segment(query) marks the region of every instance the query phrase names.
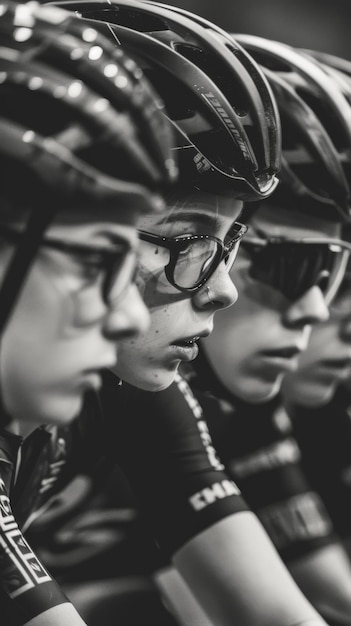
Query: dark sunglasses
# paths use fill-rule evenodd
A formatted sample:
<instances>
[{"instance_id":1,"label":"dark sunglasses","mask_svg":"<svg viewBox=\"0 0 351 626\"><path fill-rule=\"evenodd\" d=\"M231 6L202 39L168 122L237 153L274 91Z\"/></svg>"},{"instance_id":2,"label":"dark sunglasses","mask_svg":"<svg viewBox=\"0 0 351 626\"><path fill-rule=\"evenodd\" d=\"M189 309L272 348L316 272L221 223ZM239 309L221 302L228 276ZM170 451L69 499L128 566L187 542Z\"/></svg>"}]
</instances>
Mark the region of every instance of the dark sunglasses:
<instances>
[{"instance_id":1,"label":"dark sunglasses","mask_svg":"<svg viewBox=\"0 0 351 626\"><path fill-rule=\"evenodd\" d=\"M318 286L329 304L336 294L345 273L348 258L351 251L351 244L338 239L322 238L312 238L291 239L280 237L263 238L257 237L246 237L242 244L252 260L250 271L250 277L269 285L283 294L291 301L296 301L301 297L313 286Z\"/></svg>"},{"instance_id":2,"label":"dark sunglasses","mask_svg":"<svg viewBox=\"0 0 351 626\"><path fill-rule=\"evenodd\" d=\"M70 255L80 258L83 265L91 265L93 259L94 265L100 265L104 274L102 289L103 300L107 304L119 298L122 294L133 281L136 269L136 251L124 238L118 238L114 233L113 240L113 246L106 249L100 247L77 243L73 243L49 237L44 237L39 246L55 250ZM18 243L21 239L21 233L16 230L0 224L0 235L11 243Z\"/></svg>"},{"instance_id":3,"label":"dark sunglasses","mask_svg":"<svg viewBox=\"0 0 351 626\"><path fill-rule=\"evenodd\" d=\"M185 293L193 293L199 290L213 274L224 259L229 272L232 267L236 257L240 241L247 230L247 226L235 221L228 235L228 241L224 242L215 236L207 235L188 235L176 237L165 237L141 230L138 231L140 239L154 245L163 247L169 250L169 263L164 267L167 280L179 290Z\"/></svg>"}]
</instances>

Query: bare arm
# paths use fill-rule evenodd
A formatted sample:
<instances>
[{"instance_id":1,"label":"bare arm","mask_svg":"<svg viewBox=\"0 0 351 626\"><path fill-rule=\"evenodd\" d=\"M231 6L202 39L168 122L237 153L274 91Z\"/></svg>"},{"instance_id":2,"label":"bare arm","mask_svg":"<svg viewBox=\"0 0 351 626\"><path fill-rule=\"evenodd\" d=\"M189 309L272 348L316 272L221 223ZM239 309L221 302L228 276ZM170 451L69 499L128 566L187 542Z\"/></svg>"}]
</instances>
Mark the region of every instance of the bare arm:
<instances>
[{"instance_id":1,"label":"bare arm","mask_svg":"<svg viewBox=\"0 0 351 626\"><path fill-rule=\"evenodd\" d=\"M76 611L72 604L68 602L51 608L38 615L27 622L22 626L86 626L86 624Z\"/></svg>"},{"instance_id":2,"label":"bare arm","mask_svg":"<svg viewBox=\"0 0 351 626\"><path fill-rule=\"evenodd\" d=\"M231 626L236 623L242 626L292 626L303 625L326 626L326 622L322 619L303 594L284 565L256 516L249 512L242 512L225 518L210 527L183 546L174 556L174 563L204 611L216 626Z\"/></svg>"},{"instance_id":3,"label":"bare arm","mask_svg":"<svg viewBox=\"0 0 351 626\"><path fill-rule=\"evenodd\" d=\"M319 549L303 557L288 566L295 580L311 603L327 618L336 621L342 625L351 626L351 565L346 552L340 544L335 543Z\"/></svg>"},{"instance_id":4,"label":"bare arm","mask_svg":"<svg viewBox=\"0 0 351 626\"><path fill-rule=\"evenodd\" d=\"M155 582L166 604L170 611L175 617L181 626L215 626L204 611L177 570L171 566L158 571L154 576Z\"/></svg>"}]
</instances>

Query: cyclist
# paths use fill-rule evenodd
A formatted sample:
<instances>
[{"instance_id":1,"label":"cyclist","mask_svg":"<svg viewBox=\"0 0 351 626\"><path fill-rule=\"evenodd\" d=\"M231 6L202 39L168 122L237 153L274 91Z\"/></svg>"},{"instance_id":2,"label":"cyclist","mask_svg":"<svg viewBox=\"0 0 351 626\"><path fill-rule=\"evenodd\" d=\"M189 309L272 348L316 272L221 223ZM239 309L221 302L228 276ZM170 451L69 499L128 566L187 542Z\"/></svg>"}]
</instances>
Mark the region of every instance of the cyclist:
<instances>
[{"instance_id":1,"label":"cyclist","mask_svg":"<svg viewBox=\"0 0 351 626\"><path fill-rule=\"evenodd\" d=\"M183 390L195 415L205 428L197 401L199 397L215 438L214 443L231 473L242 486L244 495L262 516L274 539L285 531L283 545L276 542L307 594L311 591L291 564L307 551L324 557L324 546L332 541L330 522L320 500L305 481L297 462L297 445L289 440L290 454L295 454L296 463L287 463L284 469L290 474L289 492L278 490L280 477L274 477L278 485L269 483L270 476L259 477L249 490L252 474L244 481L230 462L234 457L238 462L256 447L257 457L262 446L285 444L281 432L272 425L272 416L252 415L254 405L269 399L278 392L283 375L289 368L296 367L298 354L306 348L312 325L327 319L329 302L343 275L349 245L341 240L341 226L349 217L349 189L337 138L343 137L347 149L350 141L350 120L349 107L343 96L315 65L307 63L300 54L285 46L266 42L272 56L271 64L290 65L292 77L277 76L266 69L282 112L283 132L283 156L282 183L271 197L260 205L250 220L250 231L239 250L237 263L232 274L241 294L236 306L220 313L210 336L200 344L200 354L189 367L188 381L197 398L195 400L182 380L178 380L178 389ZM161 319L163 299L159 307L150 307L152 319L151 331L130 342L122 342L121 359L115 370L124 379L146 389L159 389L169 383L170 371L165 368L164 354L169 347L162 352ZM150 397L130 392L129 411L134 417L134 433L149 401L154 422L185 420L185 410L174 387ZM347 600L350 570L342 559L338 578L326 581L328 595L321 593L323 580L318 580L318 594L311 596L328 615L340 618L339 580L346 581L342 588ZM175 563L206 607L205 584L197 586L193 579L197 568L185 561L189 552L182 545L180 564L176 553ZM194 505L205 515L212 501L225 499L225 487L216 485L214 491L198 489ZM156 433L147 423L147 432L142 428L142 449L137 449L146 466L148 452L155 449L150 436L161 438L161 425ZM303 518L299 528L285 529L283 515L291 498L295 506L295 519ZM253 585L251 590L256 602L249 619L255 621L254 613L270 593ZM335 122L336 128L322 121L317 104L326 100L326 114ZM206 540L193 543L208 555L207 545L213 536L208 530ZM211 594L206 608L215 621L218 617ZM216 303L216 293L209 283L208 298ZM274 623L274 609L271 615L265 604L267 622ZM176 492L176 485L164 483L164 491ZM243 530L240 547L244 550L247 530ZM106 394L106 404L113 402L112 380L110 395ZM293 78L300 77L299 88L295 90ZM203 582L208 572L201 561ZM237 517L238 526L249 513ZM164 325L166 341L171 331ZM244 588L243 568L238 568ZM205 562L218 563L212 555ZM226 558L225 549L215 556ZM150 297L155 304L157 298L152 290ZM156 457L155 466L161 466L160 457ZM244 412L243 400L250 404ZM239 621L246 618L239 612Z\"/></svg>"},{"instance_id":2,"label":"cyclist","mask_svg":"<svg viewBox=\"0 0 351 626\"><path fill-rule=\"evenodd\" d=\"M198 241L188 223L190 209L207 219L216 195L213 191L214 160L222 145L209 121L204 125L201 113L209 101L202 97L200 112L196 107L196 94L207 93L202 87L207 68L214 84L217 80L236 106L245 122L250 81L248 59L226 34L222 35L228 61L233 50L232 70L235 87L223 65L210 54L212 41L220 49L220 34L173 10L151 4L125 1L111 4L69 3L70 7L95 20L109 20L108 28L129 52L133 51L161 94L169 97L167 110L172 112L185 141L189 133L193 144L188 147L189 161L196 139L208 156L207 162L198 155L198 178L192 190L179 188L168 198L174 221L146 219L140 222L142 243L137 282L152 313L151 331L138 340L124 342L120 361L116 369L121 378L137 385L140 389L119 383L118 377L107 371L100 394L91 394L80 417L85 423L104 420L112 453L124 469L161 549L170 556L209 616L218 624L231 624L235 619L241 624L325 624L290 577L256 518L247 508L236 485L229 479L216 455L197 404L183 381L170 390L158 391L172 382L180 362L196 358L198 338L212 329L213 314L226 304L222 290L228 279L228 269L221 261L221 255L208 256L210 231L205 231L207 236L200 267L197 262ZM308 234L323 236L327 250L331 235L335 239L342 216L334 224L313 215ZM325 316L327 310L312 273L311 289ZM242 197L242 180L236 191L236 180L228 181L228 169L224 180L232 185L229 189L232 199ZM333 267L341 276L344 244L338 239L339 254ZM222 109L230 113L226 105L214 107L212 98L210 112L220 115L223 124ZM217 166L226 163L229 154L226 150L215 162ZM191 68L194 77L192 93L190 86L186 69ZM251 77L262 75L256 66L251 66ZM273 209L267 229L275 229ZM217 191L216 213L223 208ZM246 77L243 92L237 87L243 82L243 71ZM298 222L291 226L292 231L302 229ZM252 142L252 150L259 155L258 145ZM196 412L186 411L187 400ZM259 120L261 116L251 115L251 120ZM341 191L346 188L342 175ZM202 73L195 71L197 63Z\"/></svg>"},{"instance_id":3,"label":"cyclist","mask_svg":"<svg viewBox=\"0 0 351 626\"><path fill-rule=\"evenodd\" d=\"M335 529L350 554L350 470L351 466L350 447L351 438L350 399L351 354L350 347L350 277L349 271L330 309L330 317L328 321L316 327L312 333L308 350L301 357L298 369L285 377L282 387L282 399L286 410L292 421L293 429L301 451L303 468L311 483L323 499Z\"/></svg>"},{"instance_id":4,"label":"cyclist","mask_svg":"<svg viewBox=\"0 0 351 626\"><path fill-rule=\"evenodd\" d=\"M330 353L331 331L322 338L322 329L335 328L335 321L326 321L331 294L318 302L321 293L318 287L308 290L314 284L308 273L322 276L322 256L328 248L328 240L310 245L298 240L318 235L317 221L313 233L311 215L327 215L328 182L325 165L329 155L339 153L341 187L348 180L347 139L338 129L339 111L328 104L329 97L318 84L319 71L313 72L307 84L308 65L290 49L278 43L242 35L237 38L266 68L277 97L282 120L283 152L282 182L276 193L258 209L250 221L250 231L239 252L234 274L240 297L236 307L223 313L211 336L201 344L199 356L187 373L190 386L202 403L216 449L250 505L255 510L301 588L325 617L349 624L351 592L351 570L320 495L315 487L317 483L308 480L291 424L277 396L284 374L287 381L299 379L299 385L290 385L290 402L302 399L304 387L310 388L317 375L311 369L311 349L305 351L312 325L317 324L311 342L318 354ZM329 232L323 217L319 218L320 236L336 236L335 226L341 223L338 190L329 188ZM320 146L326 145L313 122L316 115L323 121L323 126L333 143L332 149L313 150L313 133L319 137ZM314 477L331 493L330 482L315 464ZM319 379L320 388L315 387L315 396L321 398L328 390L325 372ZM315 443L310 436L306 463L313 465ZM279 207L274 225L269 214L270 206ZM335 293L337 285L330 274L330 289ZM324 281L332 269L332 263L324 273ZM295 372L300 351L299 363L306 365ZM300 418L300 431L307 422ZM344 354L349 350L344 343ZM320 460L325 459L321 449ZM313 75L317 81L313 87Z\"/></svg>"},{"instance_id":5,"label":"cyclist","mask_svg":"<svg viewBox=\"0 0 351 626\"><path fill-rule=\"evenodd\" d=\"M295 435L302 451L302 458L304 469L315 488L322 497L338 534L342 539L350 555L350 516L349 512L350 484L350 420L349 416L350 396L350 337L349 320L350 298L350 273L348 268L341 287L330 310L330 317L328 321L314 329L307 352L302 356L297 371L286 376L282 388L284 405L292 419ZM351 105L351 61L318 51L306 50L305 53L314 57L320 62L323 69L336 80Z\"/></svg>"},{"instance_id":6,"label":"cyclist","mask_svg":"<svg viewBox=\"0 0 351 626\"><path fill-rule=\"evenodd\" d=\"M135 63L121 50L116 50L96 31L60 8L7 2L1 6L0 167L2 175L0 217L1 334L0 471L1 510L0 520L0 571L1 623L5 625L84 624L81 618L32 551L21 532L34 510L44 504L44 492L58 480L61 467L60 453L63 445L54 425L68 425L79 412L86 390L101 386L100 370L116 362L116 341L146 329L150 317L134 282L138 242L136 223L142 211L159 213L164 204L159 192L175 180L176 166L172 154L172 131L163 113L163 106Z\"/></svg>"}]
</instances>

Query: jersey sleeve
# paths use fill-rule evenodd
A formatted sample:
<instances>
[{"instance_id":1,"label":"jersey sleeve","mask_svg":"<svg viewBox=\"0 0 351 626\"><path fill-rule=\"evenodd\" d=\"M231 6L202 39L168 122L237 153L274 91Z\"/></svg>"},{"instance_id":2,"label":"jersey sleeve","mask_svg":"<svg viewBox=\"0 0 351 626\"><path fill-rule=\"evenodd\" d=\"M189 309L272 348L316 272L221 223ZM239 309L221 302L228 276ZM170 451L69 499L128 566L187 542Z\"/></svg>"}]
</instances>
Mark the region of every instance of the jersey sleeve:
<instances>
[{"instance_id":1,"label":"jersey sleeve","mask_svg":"<svg viewBox=\"0 0 351 626\"><path fill-rule=\"evenodd\" d=\"M210 414L209 425L214 442L224 461L229 474L236 481L248 503L259 518L284 561L290 562L336 540L333 524L320 495L308 478L302 463L301 451L294 435L291 424L284 410L280 405L272 407L262 407L247 406L225 411L217 403L216 408L206 405Z\"/></svg>"},{"instance_id":2,"label":"jersey sleeve","mask_svg":"<svg viewBox=\"0 0 351 626\"><path fill-rule=\"evenodd\" d=\"M1 623L19 626L48 609L58 605L69 601L34 553L24 537L14 517L4 480L0 477L0 596L2 609L1 614Z\"/></svg>"},{"instance_id":3,"label":"jersey sleeve","mask_svg":"<svg viewBox=\"0 0 351 626\"><path fill-rule=\"evenodd\" d=\"M186 542L217 521L231 514L248 509L237 485L227 474L214 449L201 408L186 382L179 376L170 388L157 393L145 392L123 384L119 389L113 376L103 384L102 402L104 413L108 420L109 441L115 455L130 482L142 511L149 522L151 531L164 556L169 557Z\"/></svg>"}]
</instances>

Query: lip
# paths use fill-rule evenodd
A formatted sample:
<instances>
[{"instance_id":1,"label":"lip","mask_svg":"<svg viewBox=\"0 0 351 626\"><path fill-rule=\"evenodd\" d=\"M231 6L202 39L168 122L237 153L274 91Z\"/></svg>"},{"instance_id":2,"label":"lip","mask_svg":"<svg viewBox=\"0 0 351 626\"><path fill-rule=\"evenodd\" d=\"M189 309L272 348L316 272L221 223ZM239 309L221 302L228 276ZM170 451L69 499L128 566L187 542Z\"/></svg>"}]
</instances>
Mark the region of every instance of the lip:
<instances>
[{"instance_id":1,"label":"lip","mask_svg":"<svg viewBox=\"0 0 351 626\"><path fill-rule=\"evenodd\" d=\"M171 345L175 352L175 354L180 360L185 361L189 361L193 360L197 357L199 349L198 344L199 340L206 337L211 333L211 329L207 329L197 334L190 335L181 339L176 339Z\"/></svg>"},{"instance_id":2,"label":"lip","mask_svg":"<svg viewBox=\"0 0 351 626\"><path fill-rule=\"evenodd\" d=\"M350 368L351 364L351 359L349 358L343 358L339 359L327 359L323 361L321 361L321 365L329 368L342 369L346 369Z\"/></svg>"},{"instance_id":3,"label":"lip","mask_svg":"<svg viewBox=\"0 0 351 626\"><path fill-rule=\"evenodd\" d=\"M266 350L261 353L265 358L274 358L284 360L288 360L293 359L297 357L301 354L301 350L296 346L285 346L287 347L268 350Z\"/></svg>"},{"instance_id":4,"label":"lip","mask_svg":"<svg viewBox=\"0 0 351 626\"><path fill-rule=\"evenodd\" d=\"M268 366L276 370L281 372L286 371L293 371L297 369L298 363L298 358L302 351L295 346L287 346L287 347L274 350L269 350L261 352L261 359L265 362L266 366Z\"/></svg>"},{"instance_id":5,"label":"lip","mask_svg":"<svg viewBox=\"0 0 351 626\"><path fill-rule=\"evenodd\" d=\"M199 350L198 344L196 342L188 346L178 345L173 344L174 351L173 353L176 358L181 361L192 361L197 357Z\"/></svg>"},{"instance_id":6,"label":"lip","mask_svg":"<svg viewBox=\"0 0 351 626\"><path fill-rule=\"evenodd\" d=\"M343 378L349 374L351 369L351 360L347 358L343 359L334 359L321 361L319 364L319 368L321 371L328 372L334 377Z\"/></svg>"}]
</instances>

